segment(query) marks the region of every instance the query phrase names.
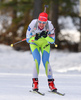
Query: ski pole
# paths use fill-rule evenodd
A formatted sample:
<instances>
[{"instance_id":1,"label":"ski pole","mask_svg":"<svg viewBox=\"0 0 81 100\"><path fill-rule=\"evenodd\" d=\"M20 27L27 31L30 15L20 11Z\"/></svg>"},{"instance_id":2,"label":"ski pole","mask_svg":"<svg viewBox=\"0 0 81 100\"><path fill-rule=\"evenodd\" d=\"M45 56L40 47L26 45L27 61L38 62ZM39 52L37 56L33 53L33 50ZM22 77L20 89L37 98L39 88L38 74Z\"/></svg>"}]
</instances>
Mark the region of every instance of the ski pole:
<instances>
[{"instance_id":1,"label":"ski pole","mask_svg":"<svg viewBox=\"0 0 81 100\"><path fill-rule=\"evenodd\" d=\"M16 44L20 43L26 40L26 39L27 38L23 39L13 44L11 44L11 48L12 47Z\"/></svg>"},{"instance_id":2,"label":"ski pole","mask_svg":"<svg viewBox=\"0 0 81 100\"><path fill-rule=\"evenodd\" d=\"M55 43L53 43L56 48L59 46ZM43 47L44 49L49 45L51 44L48 44Z\"/></svg>"},{"instance_id":3,"label":"ski pole","mask_svg":"<svg viewBox=\"0 0 81 100\"><path fill-rule=\"evenodd\" d=\"M54 44L57 49L58 46L55 42Z\"/></svg>"},{"instance_id":4,"label":"ski pole","mask_svg":"<svg viewBox=\"0 0 81 100\"><path fill-rule=\"evenodd\" d=\"M23 39L13 44L11 44L11 47L13 47L13 46L26 40L26 38ZM55 43L54 42L55 47L57 47L59 46ZM45 47L48 46L47 44ZM33 39L32 42L34 41Z\"/></svg>"}]
</instances>

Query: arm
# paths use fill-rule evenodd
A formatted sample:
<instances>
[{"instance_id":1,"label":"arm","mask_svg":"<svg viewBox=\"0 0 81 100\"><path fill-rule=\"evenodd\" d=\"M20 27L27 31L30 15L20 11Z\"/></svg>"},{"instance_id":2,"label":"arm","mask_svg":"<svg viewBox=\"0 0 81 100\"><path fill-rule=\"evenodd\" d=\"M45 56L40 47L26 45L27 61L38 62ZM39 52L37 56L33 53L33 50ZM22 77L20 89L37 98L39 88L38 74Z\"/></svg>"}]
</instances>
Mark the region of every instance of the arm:
<instances>
[{"instance_id":1,"label":"arm","mask_svg":"<svg viewBox=\"0 0 81 100\"><path fill-rule=\"evenodd\" d=\"M52 24L50 22L49 26L49 30L48 35L45 39L52 44L55 42L55 30Z\"/></svg>"},{"instance_id":2,"label":"arm","mask_svg":"<svg viewBox=\"0 0 81 100\"><path fill-rule=\"evenodd\" d=\"M26 41L29 43L33 41L31 40L35 40L35 32L33 32L34 30L34 26L36 22L36 20L32 20L28 27L26 34Z\"/></svg>"}]
</instances>

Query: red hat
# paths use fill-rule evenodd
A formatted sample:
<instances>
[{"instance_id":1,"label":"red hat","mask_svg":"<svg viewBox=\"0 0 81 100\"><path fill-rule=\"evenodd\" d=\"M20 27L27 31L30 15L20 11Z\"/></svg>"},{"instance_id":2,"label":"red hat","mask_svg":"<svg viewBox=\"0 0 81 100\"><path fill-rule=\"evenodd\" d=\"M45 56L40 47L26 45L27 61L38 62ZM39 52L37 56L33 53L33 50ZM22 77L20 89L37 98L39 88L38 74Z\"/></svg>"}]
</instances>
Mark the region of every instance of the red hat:
<instances>
[{"instance_id":1,"label":"red hat","mask_svg":"<svg viewBox=\"0 0 81 100\"><path fill-rule=\"evenodd\" d=\"M40 12L38 19L41 21L47 21L48 19L48 14L44 12L42 12L41 14Z\"/></svg>"}]
</instances>

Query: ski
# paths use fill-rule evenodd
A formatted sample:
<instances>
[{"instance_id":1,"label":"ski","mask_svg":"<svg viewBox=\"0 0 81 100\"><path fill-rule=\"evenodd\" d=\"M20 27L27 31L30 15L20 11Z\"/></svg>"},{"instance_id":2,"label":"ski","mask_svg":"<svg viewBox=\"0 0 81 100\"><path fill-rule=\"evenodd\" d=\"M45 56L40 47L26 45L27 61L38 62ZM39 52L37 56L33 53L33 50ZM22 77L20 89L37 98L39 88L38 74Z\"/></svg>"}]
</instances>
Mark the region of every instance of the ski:
<instances>
[{"instance_id":1,"label":"ski","mask_svg":"<svg viewBox=\"0 0 81 100\"><path fill-rule=\"evenodd\" d=\"M48 91L48 92L56 94L63 96L65 95L65 93L61 93L56 90L52 90L54 91ZM29 92L36 93L43 96L46 94L44 93L40 93L42 92L30 90Z\"/></svg>"},{"instance_id":2,"label":"ski","mask_svg":"<svg viewBox=\"0 0 81 100\"><path fill-rule=\"evenodd\" d=\"M57 94L63 96L65 95L65 93L61 93L56 90L52 90L54 91L48 91L51 93Z\"/></svg>"},{"instance_id":3,"label":"ski","mask_svg":"<svg viewBox=\"0 0 81 100\"><path fill-rule=\"evenodd\" d=\"M45 94L38 91L39 90L35 91L31 90L28 92L36 93L40 95L44 96Z\"/></svg>"}]
</instances>

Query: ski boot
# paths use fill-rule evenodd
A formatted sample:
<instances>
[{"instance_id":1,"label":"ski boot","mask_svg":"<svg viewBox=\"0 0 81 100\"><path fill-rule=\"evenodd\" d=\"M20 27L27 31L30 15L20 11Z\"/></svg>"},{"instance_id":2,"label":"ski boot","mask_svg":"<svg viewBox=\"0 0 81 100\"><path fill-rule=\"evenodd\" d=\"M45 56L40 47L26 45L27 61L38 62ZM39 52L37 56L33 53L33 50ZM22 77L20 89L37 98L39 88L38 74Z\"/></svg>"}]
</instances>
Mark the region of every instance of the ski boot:
<instances>
[{"instance_id":1,"label":"ski boot","mask_svg":"<svg viewBox=\"0 0 81 100\"><path fill-rule=\"evenodd\" d=\"M32 87L33 91L38 91L38 78L34 78L32 79L33 81Z\"/></svg>"},{"instance_id":2,"label":"ski boot","mask_svg":"<svg viewBox=\"0 0 81 100\"><path fill-rule=\"evenodd\" d=\"M57 91L57 89L54 84L54 79L48 79L48 83L49 87L51 90L52 91Z\"/></svg>"}]
</instances>

